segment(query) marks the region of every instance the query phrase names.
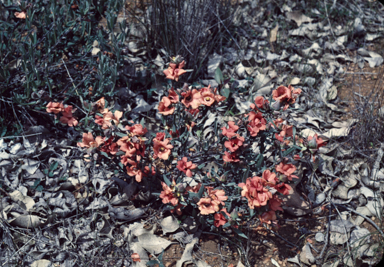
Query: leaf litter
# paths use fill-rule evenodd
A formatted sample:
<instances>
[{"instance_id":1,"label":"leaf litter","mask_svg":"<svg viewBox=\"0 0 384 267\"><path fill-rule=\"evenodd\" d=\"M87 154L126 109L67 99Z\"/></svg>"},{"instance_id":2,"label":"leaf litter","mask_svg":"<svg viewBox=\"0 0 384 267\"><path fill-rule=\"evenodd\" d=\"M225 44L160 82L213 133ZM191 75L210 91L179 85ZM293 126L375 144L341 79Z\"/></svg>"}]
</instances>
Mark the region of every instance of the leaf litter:
<instances>
[{"instance_id":1,"label":"leaf litter","mask_svg":"<svg viewBox=\"0 0 384 267\"><path fill-rule=\"evenodd\" d=\"M0 139L0 166L4 184L13 191L1 199L2 227L4 237L7 227L17 227L45 231L45 235L54 239L59 236L58 245L51 241L38 246L39 242L31 241L22 247L25 252L38 251L26 260L33 266L49 266L54 262L63 263L67 266L75 266L75 261L65 258L59 249L68 248L64 256L78 257L73 251L77 251L80 256L94 256L110 243L112 238L116 238L116 247L139 254L142 261L133 265L145 266L150 254L159 254L173 243L157 235L155 222L152 230L146 230L143 223L131 223L127 229L126 223L148 217L148 208L130 206L114 207L112 201L123 203L133 195L136 190L132 184L116 177L109 171L100 166L93 166L82 160L57 158L57 154L65 155L72 152L68 149L53 145L43 137L45 146L37 146L27 139L17 143ZM256 95L268 95L271 90L289 78L280 72L286 67L286 72L294 71L298 77L290 77L291 81L307 93L300 97L295 105L296 110L286 119L306 136L312 136L316 133L326 140L347 136L356 120L342 121L334 114L344 112L337 104L338 94L334 77L343 73L343 63L351 61L360 65L366 61L372 68L383 64L383 56L359 47L356 58L351 58L344 54L349 40L343 26L330 24L325 20L321 21L315 17L322 13L315 9L305 14L291 9L297 4L290 1L282 7L276 6L288 21L297 23L284 32L282 18L272 12L273 25L270 21L259 23L266 9L261 9L251 24L261 35L248 42L247 51L238 52L237 48L209 57L207 78L213 78L217 68L221 63L226 71L232 71L238 83L249 90L247 94L240 93L231 95L239 112L245 112ZM318 163L319 178L313 178L307 187L317 194L313 203L303 200L299 194L294 195L298 202L285 209L313 210L309 206L320 206L324 201L338 203L355 203L358 214L381 218L382 197L384 177L372 180L370 168L355 158L348 158L348 154L340 146L330 150L323 151L322 161ZM353 219L350 213L342 212L344 218L332 219L325 227L330 233L330 244L358 243L368 235L367 229L361 227L363 217L359 216ZM181 266L187 262L196 262L196 266L208 266L204 262L198 261L192 256L194 247L199 243L196 235L184 235L179 231L173 237L186 248L175 266ZM366 12L358 14L365 19L355 19L350 26L354 33L361 33L370 29L368 20L377 21L371 10L360 4L359 8ZM317 43L303 41L299 54L288 53L286 49L278 50L277 45L291 49L291 44L282 42L283 36L298 40L321 40L330 36L336 38L325 41L323 47ZM308 243L301 248L300 256L289 259L289 261L309 265L320 260L313 255L314 251ZM180 230L178 223L171 215L161 220L160 225L164 235ZM137 115L155 108L147 103L140 94L132 97L137 105L133 110ZM19 256L10 254L14 249L8 241L7 246L0 254L1 262L14 263ZM247 19L249 9L257 11L255 1L242 1L239 14ZM359 249L358 257L367 262L373 253L373 243ZM27 195L27 188L42 181L45 185L43 192L36 190L34 195ZM383 28L364 35L363 39L369 43L382 34ZM215 114L210 114L204 125L206 129L204 136L213 130L209 126L218 119ZM57 166L50 176L43 173L42 163L50 165L56 162ZM268 43L274 43L274 51L264 53ZM51 260L41 259L47 250L56 251L49 255ZM139 51L134 43L128 46L132 54ZM48 162L35 159L44 154L50 158ZM94 43L92 51L93 56L99 52L98 44ZM241 81L250 76L255 79L248 85ZM156 58L160 69L164 60L159 54ZM84 194L74 190L78 183L84 190ZM333 179L339 177L340 183L332 187ZM197 138L190 136L190 144L198 142ZM264 61L268 61L268 67L258 67ZM347 257L343 257L344 264L351 265ZM96 193L91 193L89 188L91 182ZM82 211L83 217L71 215ZM119 240L119 229L124 233ZM114 195L107 193L116 189ZM320 243L325 241L317 235ZM245 60L234 66L238 60ZM66 174L70 177L61 180ZM210 169L216 166L208 164ZM318 74L324 75L320 80ZM271 264L277 265L274 259ZM379 172L384 173L383 167Z\"/></svg>"}]
</instances>

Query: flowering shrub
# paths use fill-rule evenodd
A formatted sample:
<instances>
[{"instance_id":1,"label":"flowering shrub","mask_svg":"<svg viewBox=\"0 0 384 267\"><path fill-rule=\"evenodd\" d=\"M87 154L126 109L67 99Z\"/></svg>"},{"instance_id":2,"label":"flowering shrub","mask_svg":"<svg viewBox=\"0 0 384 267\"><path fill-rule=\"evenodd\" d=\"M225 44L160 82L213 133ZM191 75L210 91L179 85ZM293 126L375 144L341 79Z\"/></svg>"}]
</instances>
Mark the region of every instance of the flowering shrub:
<instances>
[{"instance_id":1,"label":"flowering shrub","mask_svg":"<svg viewBox=\"0 0 384 267\"><path fill-rule=\"evenodd\" d=\"M248 112L239 116L223 120L229 102L225 96L220 95L218 89L210 86L194 88L185 84L181 89L170 87L157 105L157 112L161 115L162 121L157 132L150 131L146 128L144 118L140 123L126 120L122 111L108 109L103 98L92 104L89 114L94 115L94 130L101 134L94 138L91 132L83 133L82 142L78 142L79 147L87 148L88 153L99 155L96 159L107 158L117 166L137 183L147 185L161 200L164 205L177 215L192 216L204 226L225 231L231 230L241 235L241 228L248 220L258 220L260 224L278 226L277 221L282 204L281 195L288 195L292 190L290 183L299 178L296 174L299 161L316 159L316 152L318 148L325 145L324 141L316 135L307 139L298 135L294 126L288 125L282 114L295 102L301 91L290 86L280 86L273 91L269 100L261 96L256 97ZM64 107L63 103L48 103L46 111L56 114L62 112L61 121L75 126L72 107ZM185 62L176 56L164 72L168 79L178 80L179 76L186 72L182 69Z\"/></svg>"}]
</instances>

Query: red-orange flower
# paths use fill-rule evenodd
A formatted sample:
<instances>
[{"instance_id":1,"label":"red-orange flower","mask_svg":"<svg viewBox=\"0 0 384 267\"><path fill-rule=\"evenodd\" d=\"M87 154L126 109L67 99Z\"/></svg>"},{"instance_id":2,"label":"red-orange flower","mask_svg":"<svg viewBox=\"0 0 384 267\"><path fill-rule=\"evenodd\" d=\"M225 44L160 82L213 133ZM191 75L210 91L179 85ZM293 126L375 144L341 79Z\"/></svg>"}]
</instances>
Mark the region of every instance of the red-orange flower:
<instances>
[{"instance_id":1,"label":"red-orange flower","mask_svg":"<svg viewBox=\"0 0 384 267\"><path fill-rule=\"evenodd\" d=\"M249 131L251 136L255 137L256 136L260 130L265 130L266 128L266 123L267 123L261 112L254 113L256 112L252 111L247 114L249 122L247 126L247 128Z\"/></svg>"},{"instance_id":2,"label":"red-orange flower","mask_svg":"<svg viewBox=\"0 0 384 267\"><path fill-rule=\"evenodd\" d=\"M265 169L262 175L262 177L263 179L268 182L269 185L275 185L276 183L276 175L275 173L270 171L271 170Z\"/></svg>"},{"instance_id":3,"label":"red-orange flower","mask_svg":"<svg viewBox=\"0 0 384 267\"><path fill-rule=\"evenodd\" d=\"M217 227L225 225L228 221L228 219L224 216L227 215L229 219L230 218L230 214L227 212L226 208L223 208L219 213L215 213L214 218L214 223L215 227Z\"/></svg>"},{"instance_id":4,"label":"red-orange flower","mask_svg":"<svg viewBox=\"0 0 384 267\"><path fill-rule=\"evenodd\" d=\"M176 108L171 105L172 104L169 98L167 97L162 97L162 99L158 106L159 113L165 116L173 114L175 110L175 109Z\"/></svg>"},{"instance_id":5,"label":"red-orange flower","mask_svg":"<svg viewBox=\"0 0 384 267\"><path fill-rule=\"evenodd\" d=\"M292 178L299 178L295 175L291 175L296 171L296 167L292 164L285 164L282 162L276 166L276 171L281 173L285 175L286 175L289 180L292 180Z\"/></svg>"},{"instance_id":6,"label":"red-orange flower","mask_svg":"<svg viewBox=\"0 0 384 267\"><path fill-rule=\"evenodd\" d=\"M211 90L210 89L210 84L208 88L202 88L200 91L201 96L200 101L203 105L210 106L215 102L215 96Z\"/></svg>"},{"instance_id":7,"label":"red-orange flower","mask_svg":"<svg viewBox=\"0 0 384 267\"><path fill-rule=\"evenodd\" d=\"M214 91L214 96L216 101L219 102L223 101L227 98L224 96L220 96L222 95L217 94L217 88L215 88Z\"/></svg>"},{"instance_id":8,"label":"red-orange flower","mask_svg":"<svg viewBox=\"0 0 384 267\"><path fill-rule=\"evenodd\" d=\"M187 157L183 157L182 160L178 161L177 169L178 167L178 169L186 174L186 176L191 177L192 177L192 173L191 170L196 168L197 166L190 161L191 162L186 161L188 160Z\"/></svg>"},{"instance_id":9,"label":"red-orange flower","mask_svg":"<svg viewBox=\"0 0 384 267\"><path fill-rule=\"evenodd\" d=\"M217 190L219 189L213 190L213 187L211 187L207 186L206 188L209 196L212 200L217 202L219 204L225 205L224 201L228 199L228 196L225 196L225 191L223 190Z\"/></svg>"},{"instance_id":10,"label":"red-orange flower","mask_svg":"<svg viewBox=\"0 0 384 267\"><path fill-rule=\"evenodd\" d=\"M281 207L282 200L276 197L276 196L275 194L271 200L270 198L268 205L269 203L269 209L275 211L279 210L282 211L284 210Z\"/></svg>"},{"instance_id":11,"label":"red-orange flower","mask_svg":"<svg viewBox=\"0 0 384 267\"><path fill-rule=\"evenodd\" d=\"M70 105L68 105L62 112L63 115L60 118L60 122L64 124L66 124L71 127L76 126L78 123L78 121L74 118L72 113L75 112L76 109L74 110L71 109L74 108Z\"/></svg>"},{"instance_id":12,"label":"red-orange flower","mask_svg":"<svg viewBox=\"0 0 384 267\"><path fill-rule=\"evenodd\" d=\"M100 146L104 141L105 138L100 137L102 136L97 136L95 140L91 132L87 132L89 133L83 133L83 137L82 142L78 142L77 144L79 147L96 148Z\"/></svg>"},{"instance_id":13,"label":"red-orange flower","mask_svg":"<svg viewBox=\"0 0 384 267\"><path fill-rule=\"evenodd\" d=\"M275 211L271 210L272 211L264 212L259 218L261 223L264 223L271 224L271 220L272 221L278 220L277 219Z\"/></svg>"},{"instance_id":14,"label":"red-orange flower","mask_svg":"<svg viewBox=\"0 0 384 267\"><path fill-rule=\"evenodd\" d=\"M109 154L115 155L118 151L118 147L117 143L113 142L113 138L109 138L100 149L102 151L106 153L111 153Z\"/></svg>"},{"instance_id":15,"label":"red-orange flower","mask_svg":"<svg viewBox=\"0 0 384 267\"><path fill-rule=\"evenodd\" d=\"M257 96L255 99L255 104L251 104L251 108L253 109L260 108L267 109L268 107L269 101L263 98L265 97L262 96ZM255 105L256 103L256 107Z\"/></svg>"},{"instance_id":16,"label":"red-orange flower","mask_svg":"<svg viewBox=\"0 0 384 267\"><path fill-rule=\"evenodd\" d=\"M231 138L229 141L225 141L224 146L229 149L231 152L235 152L240 146L242 146L244 141L245 141L244 137L242 137L238 135L237 134L235 138Z\"/></svg>"},{"instance_id":17,"label":"red-orange flower","mask_svg":"<svg viewBox=\"0 0 384 267\"><path fill-rule=\"evenodd\" d=\"M186 71L182 69L184 67L185 63L185 61L182 61L182 62L178 64L178 68L176 63L169 63L169 65L168 69L163 71L166 76L167 79L170 79L178 81L180 75L181 75L187 72Z\"/></svg>"},{"instance_id":18,"label":"red-orange flower","mask_svg":"<svg viewBox=\"0 0 384 267\"><path fill-rule=\"evenodd\" d=\"M179 97L177 93L175 91L173 87L167 92L169 93L168 98L170 99L171 103L175 103L179 102Z\"/></svg>"},{"instance_id":19,"label":"red-orange flower","mask_svg":"<svg viewBox=\"0 0 384 267\"><path fill-rule=\"evenodd\" d=\"M290 101L292 98L292 93L291 89L288 88L282 85L276 89L272 91L272 96L274 100L282 102L286 101Z\"/></svg>"},{"instance_id":20,"label":"red-orange flower","mask_svg":"<svg viewBox=\"0 0 384 267\"><path fill-rule=\"evenodd\" d=\"M53 102L49 102L46 107L46 111L49 113L52 113L57 114L62 111L64 111L64 106L62 102L61 103Z\"/></svg>"},{"instance_id":21,"label":"red-orange flower","mask_svg":"<svg viewBox=\"0 0 384 267\"><path fill-rule=\"evenodd\" d=\"M140 124L136 124L132 126L125 126L125 129L129 130L132 134L133 135L143 136L144 135L147 133L147 128L145 128Z\"/></svg>"},{"instance_id":22,"label":"red-orange flower","mask_svg":"<svg viewBox=\"0 0 384 267\"><path fill-rule=\"evenodd\" d=\"M190 90L186 91L188 92L183 92L180 94L184 97L183 98L181 101L187 108L191 107L193 109L197 109L201 104L200 97L201 99L201 94L198 90L194 89L192 91Z\"/></svg>"},{"instance_id":23,"label":"red-orange flower","mask_svg":"<svg viewBox=\"0 0 384 267\"><path fill-rule=\"evenodd\" d=\"M101 98L97 101L94 103L94 106L96 109L97 110L101 113L103 113L105 108L105 98L103 97Z\"/></svg>"},{"instance_id":24,"label":"red-orange flower","mask_svg":"<svg viewBox=\"0 0 384 267\"><path fill-rule=\"evenodd\" d=\"M163 132L158 132L157 134L156 132L156 136L157 137L153 138L159 141L164 141L165 139L165 133Z\"/></svg>"},{"instance_id":25,"label":"red-orange flower","mask_svg":"<svg viewBox=\"0 0 384 267\"><path fill-rule=\"evenodd\" d=\"M251 178L247 178L246 183L239 183L241 184L237 185L243 189L241 193L241 195L246 197L248 200L248 204L251 209L258 207L267 205L268 200L272 198L272 193L265 187L266 181L259 177L255 176Z\"/></svg>"},{"instance_id":26,"label":"red-orange flower","mask_svg":"<svg viewBox=\"0 0 384 267\"><path fill-rule=\"evenodd\" d=\"M141 261L140 257L138 253L133 253L131 256L132 260L135 262L141 262Z\"/></svg>"},{"instance_id":27,"label":"red-orange flower","mask_svg":"<svg viewBox=\"0 0 384 267\"><path fill-rule=\"evenodd\" d=\"M96 123L102 126L102 129L107 129L112 126L112 121L114 125L118 125L119 123L119 121L123 114L123 112L116 110L114 113L114 114L107 109L104 109L102 115L103 113L103 117L96 115L95 123Z\"/></svg>"},{"instance_id":28,"label":"red-orange flower","mask_svg":"<svg viewBox=\"0 0 384 267\"><path fill-rule=\"evenodd\" d=\"M222 134L228 138L230 139L231 138L235 136L236 136L236 132L239 128L239 126L235 125L235 122L231 121L229 121L228 124L229 127L228 128L224 127L220 128L222 129Z\"/></svg>"},{"instance_id":29,"label":"red-orange flower","mask_svg":"<svg viewBox=\"0 0 384 267\"><path fill-rule=\"evenodd\" d=\"M201 198L199 202L197 204L201 214L204 215L212 214L218 211L219 211L219 209L218 202L213 200L209 197L207 198Z\"/></svg>"},{"instance_id":30,"label":"red-orange flower","mask_svg":"<svg viewBox=\"0 0 384 267\"><path fill-rule=\"evenodd\" d=\"M170 140L168 139L163 140L165 141L159 141L156 139L153 140L154 144L154 156L155 160L158 156L161 159L167 160L169 158L171 151L171 150L173 147L172 145L168 144Z\"/></svg>"},{"instance_id":31,"label":"red-orange flower","mask_svg":"<svg viewBox=\"0 0 384 267\"><path fill-rule=\"evenodd\" d=\"M274 186L274 188L279 192L285 195L288 195L291 190L292 190L291 186L287 185L289 184L284 183L280 183Z\"/></svg>"},{"instance_id":32,"label":"red-orange flower","mask_svg":"<svg viewBox=\"0 0 384 267\"><path fill-rule=\"evenodd\" d=\"M136 152L136 148L134 142L133 144L128 136L126 136L121 138L117 141L117 145L121 146L120 147L120 150L125 152L127 157L133 157Z\"/></svg>"},{"instance_id":33,"label":"red-orange flower","mask_svg":"<svg viewBox=\"0 0 384 267\"><path fill-rule=\"evenodd\" d=\"M160 199L161 198L163 203L165 204L170 203L174 206L178 205L178 199L175 194L173 190L167 185L163 182L161 182L163 189L163 190L160 195ZM173 182L173 186L175 186L176 185L174 181Z\"/></svg>"},{"instance_id":34,"label":"red-orange flower","mask_svg":"<svg viewBox=\"0 0 384 267\"><path fill-rule=\"evenodd\" d=\"M135 176L135 180L138 182L141 182L143 175L142 171L138 168L137 164L138 163L132 160L128 159L128 163L132 165L130 167L126 166L127 174L131 176Z\"/></svg>"},{"instance_id":35,"label":"red-orange flower","mask_svg":"<svg viewBox=\"0 0 384 267\"><path fill-rule=\"evenodd\" d=\"M239 160L236 156L236 153L230 153L226 151L225 150L223 157L224 162L239 162Z\"/></svg>"}]
</instances>

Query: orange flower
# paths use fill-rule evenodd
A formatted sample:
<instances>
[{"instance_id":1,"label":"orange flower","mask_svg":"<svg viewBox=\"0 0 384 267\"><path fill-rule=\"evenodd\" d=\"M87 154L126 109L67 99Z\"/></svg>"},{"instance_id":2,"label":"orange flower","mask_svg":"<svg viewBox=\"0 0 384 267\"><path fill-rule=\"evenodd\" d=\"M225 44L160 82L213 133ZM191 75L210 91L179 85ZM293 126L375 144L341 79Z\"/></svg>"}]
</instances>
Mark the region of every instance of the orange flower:
<instances>
[{"instance_id":1,"label":"orange flower","mask_svg":"<svg viewBox=\"0 0 384 267\"><path fill-rule=\"evenodd\" d=\"M267 184L269 185L275 185L276 183L276 174L267 169L263 171L262 178L269 183Z\"/></svg>"},{"instance_id":2,"label":"orange flower","mask_svg":"<svg viewBox=\"0 0 384 267\"><path fill-rule=\"evenodd\" d=\"M137 162L136 162L132 160L128 159L128 163L132 164L131 165L130 167L126 166L127 174L131 176L135 176L135 180L138 182L141 182L143 175L142 171L139 168L138 170Z\"/></svg>"},{"instance_id":3,"label":"orange flower","mask_svg":"<svg viewBox=\"0 0 384 267\"><path fill-rule=\"evenodd\" d=\"M201 214L204 215L212 214L218 211L219 211L219 207L217 201L215 201L208 197L209 198L201 198L199 202L197 204Z\"/></svg>"},{"instance_id":4,"label":"orange flower","mask_svg":"<svg viewBox=\"0 0 384 267\"><path fill-rule=\"evenodd\" d=\"M240 146L242 146L244 141L245 141L244 137L242 137L237 134L237 136L236 137L229 140L230 141L225 141L224 146L229 149L231 152L235 152Z\"/></svg>"},{"instance_id":5,"label":"orange flower","mask_svg":"<svg viewBox=\"0 0 384 267\"><path fill-rule=\"evenodd\" d=\"M251 108L253 109L260 108L267 109L268 107L269 101L263 98L265 97L262 96L257 96L255 99L255 104L251 104ZM256 107L255 105L256 103Z\"/></svg>"},{"instance_id":6,"label":"orange flower","mask_svg":"<svg viewBox=\"0 0 384 267\"><path fill-rule=\"evenodd\" d=\"M237 185L243 189L241 193L241 194L244 198L244 195L248 200L248 204L251 209L258 207L267 205L268 200L272 198L272 195L267 188L263 187L266 183L266 181L259 177L255 176L251 178L247 178L246 183L239 183L241 184Z\"/></svg>"},{"instance_id":7,"label":"orange flower","mask_svg":"<svg viewBox=\"0 0 384 267\"><path fill-rule=\"evenodd\" d=\"M193 109L197 109L201 104L200 97L201 99L201 93L195 89L191 90L193 91L189 90L187 92L183 92L180 94L184 97L181 101L187 108L191 107Z\"/></svg>"},{"instance_id":8,"label":"orange flower","mask_svg":"<svg viewBox=\"0 0 384 267\"><path fill-rule=\"evenodd\" d=\"M191 177L192 177L192 174L191 169L195 169L197 166L190 161L191 162L186 161L188 160L187 157L183 157L182 160L178 161L177 169L178 167L178 169L186 174L186 176Z\"/></svg>"},{"instance_id":9,"label":"orange flower","mask_svg":"<svg viewBox=\"0 0 384 267\"><path fill-rule=\"evenodd\" d=\"M213 187L206 187L209 197L214 201L215 201L219 204L225 205L224 201L228 199L228 196L225 196L225 191L223 190L213 190Z\"/></svg>"},{"instance_id":10,"label":"orange flower","mask_svg":"<svg viewBox=\"0 0 384 267\"><path fill-rule=\"evenodd\" d=\"M175 91L173 87L167 92L169 93L168 98L169 98L171 103L175 103L179 102L179 97L177 93Z\"/></svg>"},{"instance_id":11,"label":"orange flower","mask_svg":"<svg viewBox=\"0 0 384 267\"><path fill-rule=\"evenodd\" d=\"M136 135L141 136L145 135L147 132L147 128L145 128L140 124L136 124L132 126L125 126L125 129L129 130L134 136Z\"/></svg>"},{"instance_id":12,"label":"orange flower","mask_svg":"<svg viewBox=\"0 0 384 267\"><path fill-rule=\"evenodd\" d=\"M201 104L208 106L211 106L215 101L215 95L211 92L210 88L210 84L208 88L202 88L200 91L201 96L200 100Z\"/></svg>"},{"instance_id":13,"label":"orange flower","mask_svg":"<svg viewBox=\"0 0 384 267\"><path fill-rule=\"evenodd\" d=\"M228 218L227 220L224 214L226 214L230 219L230 215L227 211L226 208L223 208L219 213L215 213L214 218L214 223L215 227L218 227L224 225L228 222Z\"/></svg>"},{"instance_id":14,"label":"orange flower","mask_svg":"<svg viewBox=\"0 0 384 267\"><path fill-rule=\"evenodd\" d=\"M270 198L268 205L269 203L269 209L275 211L279 210L282 211L284 210L281 207L282 200L276 197L276 196L275 194L271 200Z\"/></svg>"},{"instance_id":15,"label":"orange flower","mask_svg":"<svg viewBox=\"0 0 384 267\"><path fill-rule=\"evenodd\" d=\"M292 93L291 89L288 88L282 85L276 89L272 91L272 96L274 100L282 102L286 101L290 101L292 98Z\"/></svg>"},{"instance_id":16,"label":"orange flower","mask_svg":"<svg viewBox=\"0 0 384 267\"><path fill-rule=\"evenodd\" d=\"M175 107L172 107L170 99L167 97L162 97L162 99L158 106L159 113L165 116L173 114L175 110Z\"/></svg>"},{"instance_id":17,"label":"orange flower","mask_svg":"<svg viewBox=\"0 0 384 267\"><path fill-rule=\"evenodd\" d=\"M281 184L278 184L274 187L276 190L284 195L288 195L292 188L287 184L283 183L279 183Z\"/></svg>"},{"instance_id":18,"label":"orange flower","mask_svg":"<svg viewBox=\"0 0 384 267\"><path fill-rule=\"evenodd\" d=\"M26 12L24 11L20 12L15 12L14 14L16 18L22 19L26 19Z\"/></svg>"},{"instance_id":19,"label":"orange flower","mask_svg":"<svg viewBox=\"0 0 384 267\"><path fill-rule=\"evenodd\" d=\"M158 132L157 134L156 132L156 136L157 137L153 138L159 141L164 141L165 139L165 133L163 132Z\"/></svg>"},{"instance_id":20,"label":"orange flower","mask_svg":"<svg viewBox=\"0 0 384 267\"><path fill-rule=\"evenodd\" d=\"M281 173L285 175L286 175L289 180L292 180L292 178L299 178L295 175L291 175L296 171L296 167L292 164L285 164L281 162L281 163L276 166L276 171Z\"/></svg>"},{"instance_id":21,"label":"orange flower","mask_svg":"<svg viewBox=\"0 0 384 267\"><path fill-rule=\"evenodd\" d=\"M235 126L235 122L231 121L229 121L228 124L229 128L222 127L221 130L222 128L222 134L230 139L231 138L235 136L236 135L236 131L240 128L236 125Z\"/></svg>"},{"instance_id":22,"label":"orange flower","mask_svg":"<svg viewBox=\"0 0 384 267\"><path fill-rule=\"evenodd\" d=\"M226 151L225 150L223 157L224 162L237 162L241 161L237 158L236 157L236 153L230 153Z\"/></svg>"},{"instance_id":23,"label":"orange flower","mask_svg":"<svg viewBox=\"0 0 384 267\"><path fill-rule=\"evenodd\" d=\"M247 128L249 131L251 136L255 137L258 133L261 130L265 130L267 121L266 123L265 117L264 119L261 112L258 112L256 113L252 111L247 114L249 122L247 126Z\"/></svg>"},{"instance_id":24,"label":"orange flower","mask_svg":"<svg viewBox=\"0 0 384 267\"><path fill-rule=\"evenodd\" d=\"M133 253L131 256L132 260L135 262L141 262L141 261L140 257L138 253Z\"/></svg>"},{"instance_id":25,"label":"orange flower","mask_svg":"<svg viewBox=\"0 0 384 267\"><path fill-rule=\"evenodd\" d=\"M203 184L199 183L195 186L191 187L192 186L187 186L185 190L190 192L197 193L198 193L202 185Z\"/></svg>"},{"instance_id":26,"label":"orange flower","mask_svg":"<svg viewBox=\"0 0 384 267\"><path fill-rule=\"evenodd\" d=\"M185 61L182 61L182 62L178 64L178 68L176 68L177 66L177 64L173 63L169 63L169 65L168 69L163 71L164 75L165 74L167 79L170 79L178 81L179 76L185 73L186 73L186 71L182 69L184 67L185 63Z\"/></svg>"},{"instance_id":27,"label":"orange flower","mask_svg":"<svg viewBox=\"0 0 384 267\"><path fill-rule=\"evenodd\" d=\"M83 133L83 137L82 142L78 142L77 145L78 146L80 147L95 148L99 147L104 141L105 138L100 137L102 136L97 136L95 140L91 132L88 132L88 135L87 133Z\"/></svg>"},{"instance_id":28,"label":"orange flower","mask_svg":"<svg viewBox=\"0 0 384 267\"><path fill-rule=\"evenodd\" d=\"M156 139L154 139L154 151L155 155L154 156L155 160L158 156L161 159L167 160L169 158L171 151L171 150L173 147L172 145L168 144L170 140L168 139L163 140L165 141L159 141Z\"/></svg>"},{"instance_id":29,"label":"orange flower","mask_svg":"<svg viewBox=\"0 0 384 267\"><path fill-rule=\"evenodd\" d=\"M220 96L222 95L217 94L217 88L215 88L214 91L214 96L216 101L219 102L223 101L227 98L224 96Z\"/></svg>"},{"instance_id":30,"label":"orange flower","mask_svg":"<svg viewBox=\"0 0 384 267\"><path fill-rule=\"evenodd\" d=\"M48 113L52 113L57 114L62 111L64 111L64 107L63 102L59 103L55 102L49 102L47 106L46 105L46 110Z\"/></svg>"},{"instance_id":31,"label":"orange flower","mask_svg":"<svg viewBox=\"0 0 384 267\"><path fill-rule=\"evenodd\" d=\"M294 88L291 84L290 86L289 84L288 89L291 90L292 98L290 103L292 104L296 102L295 101L300 94L301 94L302 90L300 89L294 89Z\"/></svg>"},{"instance_id":32,"label":"orange flower","mask_svg":"<svg viewBox=\"0 0 384 267\"><path fill-rule=\"evenodd\" d=\"M127 157L132 157L136 153L136 149L135 144L131 142L130 138L127 136L121 138L117 141L117 145L121 146L120 147L120 150L125 152Z\"/></svg>"},{"instance_id":33,"label":"orange flower","mask_svg":"<svg viewBox=\"0 0 384 267\"><path fill-rule=\"evenodd\" d=\"M271 210L272 211L264 212L259 218L261 223L264 223L271 224L271 221L277 220L276 214L275 211Z\"/></svg>"},{"instance_id":34,"label":"orange flower","mask_svg":"<svg viewBox=\"0 0 384 267\"><path fill-rule=\"evenodd\" d=\"M111 153L109 154L115 155L118 151L118 147L117 143L113 142L113 138L109 138L100 149L102 151L106 153Z\"/></svg>"},{"instance_id":35,"label":"orange flower","mask_svg":"<svg viewBox=\"0 0 384 267\"><path fill-rule=\"evenodd\" d=\"M162 202L165 204L170 203L174 206L178 205L178 199L175 195L173 190L167 185L163 182L161 182L163 189L163 190L160 195L160 198L162 198ZM173 186L176 186L175 181L173 181Z\"/></svg>"},{"instance_id":36,"label":"orange flower","mask_svg":"<svg viewBox=\"0 0 384 267\"><path fill-rule=\"evenodd\" d=\"M103 120L102 129L107 129L112 126L112 120L115 126L116 124L116 127L119 123L119 121L123 114L123 112L116 110L113 115L112 112L108 111L108 109L105 109L107 112L103 114Z\"/></svg>"},{"instance_id":37,"label":"orange flower","mask_svg":"<svg viewBox=\"0 0 384 267\"><path fill-rule=\"evenodd\" d=\"M78 123L78 121L74 118L72 113L76 111L76 109L74 110L72 110L72 106L70 105L66 107L62 113L63 114L61 118L60 117L60 122L64 124L66 124L71 127L76 126Z\"/></svg>"},{"instance_id":38,"label":"orange flower","mask_svg":"<svg viewBox=\"0 0 384 267\"><path fill-rule=\"evenodd\" d=\"M97 101L94 103L94 107L101 113L104 112L105 106L105 98L103 97L101 98Z\"/></svg>"}]
</instances>

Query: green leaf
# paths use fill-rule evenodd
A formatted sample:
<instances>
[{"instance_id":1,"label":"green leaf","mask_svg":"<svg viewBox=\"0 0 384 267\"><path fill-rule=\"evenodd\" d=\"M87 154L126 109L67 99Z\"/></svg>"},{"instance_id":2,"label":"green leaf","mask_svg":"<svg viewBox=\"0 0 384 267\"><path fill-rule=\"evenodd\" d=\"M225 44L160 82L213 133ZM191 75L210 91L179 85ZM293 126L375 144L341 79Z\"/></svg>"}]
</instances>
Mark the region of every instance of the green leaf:
<instances>
[{"instance_id":1,"label":"green leaf","mask_svg":"<svg viewBox=\"0 0 384 267\"><path fill-rule=\"evenodd\" d=\"M44 188L42 187L44 186L40 185L36 188L36 191L41 192L42 192Z\"/></svg>"},{"instance_id":2,"label":"green leaf","mask_svg":"<svg viewBox=\"0 0 384 267\"><path fill-rule=\"evenodd\" d=\"M234 232L236 232L239 236L244 238L247 239L248 239L248 237L238 229L237 228L233 228Z\"/></svg>"},{"instance_id":3,"label":"green leaf","mask_svg":"<svg viewBox=\"0 0 384 267\"><path fill-rule=\"evenodd\" d=\"M57 169L58 165L58 161L55 161L55 163L51 164L49 169L51 170L49 171L53 171Z\"/></svg>"},{"instance_id":4,"label":"green leaf","mask_svg":"<svg viewBox=\"0 0 384 267\"><path fill-rule=\"evenodd\" d=\"M125 137L128 135L123 133L117 132L116 132L116 135L120 137Z\"/></svg>"},{"instance_id":5,"label":"green leaf","mask_svg":"<svg viewBox=\"0 0 384 267\"><path fill-rule=\"evenodd\" d=\"M102 155L107 158L110 159L110 158L107 153L106 153L102 151L101 150L101 155Z\"/></svg>"},{"instance_id":6,"label":"green leaf","mask_svg":"<svg viewBox=\"0 0 384 267\"><path fill-rule=\"evenodd\" d=\"M222 88L220 93L228 99L228 98L230 94L230 89L228 88L222 87L224 88Z\"/></svg>"},{"instance_id":7,"label":"green leaf","mask_svg":"<svg viewBox=\"0 0 384 267\"><path fill-rule=\"evenodd\" d=\"M215 79L218 84L222 84L224 81L223 75L220 69L221 68L217 68L215 72Z\"/></svg>"},{"instance_id":8,"label":"green leaf","mask_svg":"<svg viewBox=\"0 0 384 267\"><path fill-rule=\"evenodd\" d=\"M170 186L172 184L170 180L167 178L165 174L163 175L164 181L166 184L166 185Z\"/></svg>"},{"instance_id":9,"label":"green leaf","mask_svg":"<svg viewBox=\"0 0 384 267\"><path fill-rule=\"evenodd\" d=\"M289 150L284 151L283 155L284 157L288 155L295 150L295 147L292 147L288 149Z\"/></svg>"}]
</instances>

